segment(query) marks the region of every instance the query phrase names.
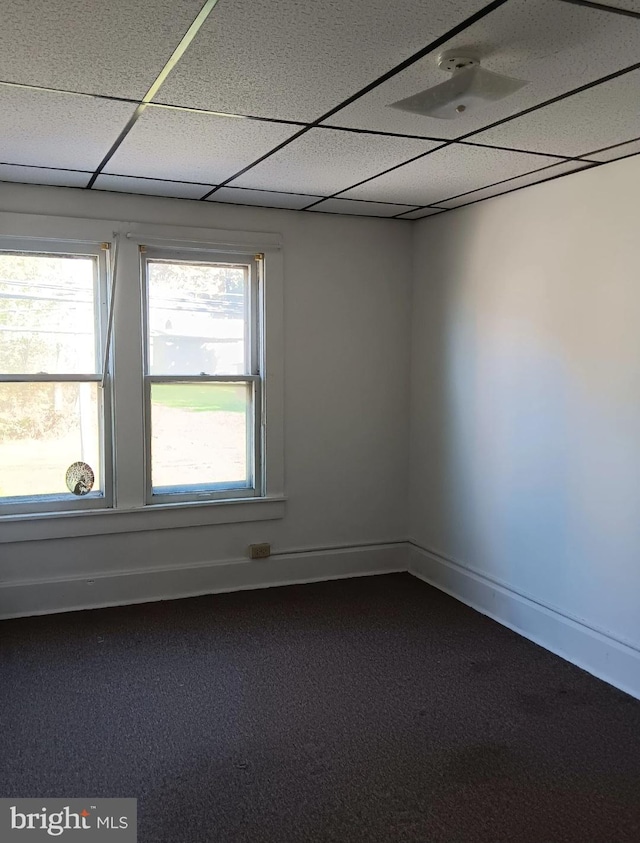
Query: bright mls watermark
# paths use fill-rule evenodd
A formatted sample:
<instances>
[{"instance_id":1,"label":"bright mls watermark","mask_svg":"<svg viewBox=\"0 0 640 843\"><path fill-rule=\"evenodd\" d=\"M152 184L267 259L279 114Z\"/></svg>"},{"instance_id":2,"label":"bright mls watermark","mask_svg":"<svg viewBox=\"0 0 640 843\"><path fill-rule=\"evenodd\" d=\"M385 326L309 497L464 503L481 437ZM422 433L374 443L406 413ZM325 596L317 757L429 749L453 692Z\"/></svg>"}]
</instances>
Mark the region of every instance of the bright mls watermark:
<instances>
[{"instance_id":1,"label":"bright mls watermark","mask_svg":"<svg viewBox=\"0 0 640 843\"><path fill-rule=\"evenodd\" d=\"M65 841L73 840L79 843L109 843L137 843L137 799L42 799L0 799L0 842L5 843L38 843L55 839Z\"/></svg>"}]
</instances>

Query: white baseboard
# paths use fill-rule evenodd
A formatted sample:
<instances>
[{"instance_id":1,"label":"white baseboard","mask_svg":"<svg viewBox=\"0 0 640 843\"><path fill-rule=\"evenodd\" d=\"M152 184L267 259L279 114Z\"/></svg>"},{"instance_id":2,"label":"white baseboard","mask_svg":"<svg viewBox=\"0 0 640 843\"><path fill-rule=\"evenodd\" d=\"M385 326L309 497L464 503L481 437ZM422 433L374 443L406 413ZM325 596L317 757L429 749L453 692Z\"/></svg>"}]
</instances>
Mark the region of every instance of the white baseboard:
<instances>
[{"instance_id":1,"label":"white baseboard","mask_svg":"<svg viewBox=\"0 0 640 843\"><path fill-rule=\"evenodd\" d=\"M453 561L409 542L391 543L282 553L263 560L235 559L189 565L115 572L86 577L40 579L0 584L0 619L182 598L214 593L263 588L406 571L599 678L640 699L640 649L538 602Z\"/></svg>"},{"instance_id":2,"label":"white baseboard","mask_svg":"<svg viewBox=\"0 0 640 843\"><path fill-rule=\"evenodd\" d=\"M181 598L213 593L263 588L335 579L407 571L405 542L387 544L314 550L280 554L261 560L236 559L192 565L114 572L87 577L42 579L0 584L0 619L28 616Z\"/></svg>"},{"instance_id":3,"label":"white baseboard","mask_svg":"<svg viewBox=\"0 0 640 843\"><path fill-rule=\"evenodd\" d=\"M407 553L409 572L433 586L608 683L640 700L640 650L632 645L619 640L604 631L595 629L548 606L542 604L453 561L410 542Z\"/></svg>"}]
</instances>

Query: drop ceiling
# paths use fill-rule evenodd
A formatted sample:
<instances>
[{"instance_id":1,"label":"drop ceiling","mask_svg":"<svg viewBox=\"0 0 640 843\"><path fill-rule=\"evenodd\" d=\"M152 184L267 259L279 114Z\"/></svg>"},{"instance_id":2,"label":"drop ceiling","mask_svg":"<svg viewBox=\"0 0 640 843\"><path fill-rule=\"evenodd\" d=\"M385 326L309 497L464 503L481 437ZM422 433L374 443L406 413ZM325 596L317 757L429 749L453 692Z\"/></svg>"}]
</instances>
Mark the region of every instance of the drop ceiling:
<instances>
[{"instance_id":1,"label":"drop ceiling","mask_svg":"<svg viewBox=\"0 0 640 843\"><path fill-rule=\"evenodd\" d=\"M313 0L100 0L4 0L0 44L0 182L32 183L337 214L420 219L640 152L640 0L492 0ZM486 103L451 121L391 109L389 104L450 78L437 66L438 55L450 49L474 50L485 69L525 80L529 83L503 100Z\"/></svg>"}]
</instances>

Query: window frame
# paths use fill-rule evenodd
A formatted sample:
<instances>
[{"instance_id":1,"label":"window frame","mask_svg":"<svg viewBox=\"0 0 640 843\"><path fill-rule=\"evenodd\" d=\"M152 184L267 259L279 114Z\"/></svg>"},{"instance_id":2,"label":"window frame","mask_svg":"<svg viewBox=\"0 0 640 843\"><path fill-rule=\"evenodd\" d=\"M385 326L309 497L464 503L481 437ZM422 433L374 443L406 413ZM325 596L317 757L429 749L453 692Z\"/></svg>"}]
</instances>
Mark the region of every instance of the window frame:
<instances>
[{"instance_id":1,"label":"window frame","mask_svg":"<svg viewBox=\"0 0 640 843\"><path fill-rule=\"evenodd\" d=\"M7 383L96 383L98 406L98 443L100 458L100 474L102 490L75 497L72 493L58 493L16 496L8 498L0 498L0 516L47 513L65 513L110 508L113 504L113 408L110 377L104 377L104 355L108 314L108 301L110 290L110 243L98 240L87 241L79 239L12 236L2 235L0 239L0 254L7 253L41 256L85 256L96 258L96 271L94 277L94 316L96 372L92 374L54 373L25 373L7 374L0 372L0 385Z\"/></svg>"},{"instance_id":2,"label":"window frame","mask_svg":"<svg viewBox=\"0 0 640 843\"><path fill-rule=\"evenodd\" d=\"M11 239L33 239L42 242L111 243L117 262L109 377L112 414L119 419L112 432L113 495L111 507L69 511L48 510L9 514L0 509L0 543L32 541L146 531L279 520L286 515L284 444L284 270L282 234L272 231L227 229L132 221L123 219L0 211L0 244ZM263 438L263 495L259 497L146 505L144 491L144 457L141 312L142 301L139 277L139 244L238 252L247 255L263 253L262 280L264 326L262 375L268 396L261 409L265 419Z\"/></svg>"},{"instance_id":3,"label":"window frame","mask_svg":"<svg viewBox=\"0 0 640 843\"><path fill-rule=\"evenodd\" d=\"M264 355L264 320L261 304L263 300L262 254L248 255L242 252L199 247L151 246L139 244L142 309L143 369L145 455L145 506L186 502L200 502L263 497L264 481L264 469L263 451L265 419L262 410L265 399L265 382L262 376ZM149 290L148 263L155 260L216 265L247 266L248 317L245 322L246 328L245 340L249 371L243 374L155 375L150 373ZM152 480L152 452L151 388L156 383L192 384L205 383L224 383L245 384L251 388L250 411L247 415L250 428L247 432L247 447L248 485L212 484L206 488L187 487L181 492L154 492Z\"/></svg>"}]
</instances>

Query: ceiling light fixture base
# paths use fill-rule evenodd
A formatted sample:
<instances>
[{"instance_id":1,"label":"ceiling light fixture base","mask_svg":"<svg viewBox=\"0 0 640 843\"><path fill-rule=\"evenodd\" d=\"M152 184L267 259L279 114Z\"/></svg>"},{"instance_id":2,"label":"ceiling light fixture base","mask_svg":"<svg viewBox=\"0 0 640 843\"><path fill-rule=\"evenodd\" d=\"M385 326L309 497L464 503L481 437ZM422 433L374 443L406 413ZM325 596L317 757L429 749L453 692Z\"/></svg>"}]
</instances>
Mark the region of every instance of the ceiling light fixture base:
<instances>
[{"instance_id":1,"label":"ceiling light fixture base","mask_svg":"<svg viewBox=\"0 0 640 843\"><path fill-rule=\"evenodd\" d=\"M424 117L443 119L455 119L465 115L474 114L486 107L486 103L499 100L514 93L528 83L526 81L505 76L480 67L480 60L477 55L456 48L441 54L438 58L438 68L451 74L450 78L444 82L393 103L389 107Z\"/></svg>"},{"instance_id":2,"label":"ceiling light fixture base","mask_svg":"<svg viewBox=\"0 0 640 843\"><path fill-rule=\"evenodd\" d=\"M442 53L438 58L438 67L444 71L454 73L473 67L479 66L480 62L478 57L469 53L463 53L459 50L454 49Z\"/></svg>"}]
</instances>

